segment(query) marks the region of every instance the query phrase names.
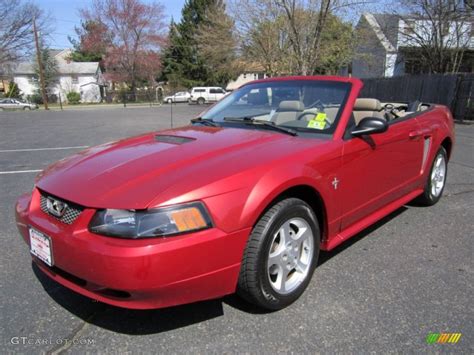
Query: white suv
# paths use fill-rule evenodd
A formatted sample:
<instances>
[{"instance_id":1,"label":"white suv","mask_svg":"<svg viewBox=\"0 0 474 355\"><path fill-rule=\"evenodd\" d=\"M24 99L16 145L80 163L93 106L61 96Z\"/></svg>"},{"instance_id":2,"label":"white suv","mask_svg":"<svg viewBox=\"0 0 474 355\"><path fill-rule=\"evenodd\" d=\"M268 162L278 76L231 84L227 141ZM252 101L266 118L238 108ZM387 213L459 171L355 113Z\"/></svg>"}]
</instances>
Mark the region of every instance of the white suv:
<instances>
[{"instance_id":1,"label":"white suv","mask_svg":"<svg viewBox=\"0 0 474 355\"><path fill-rule=\"evenodd\" d=\"M191 91L191 95L189 103L190 102L199 104L203 104L209 102L214 102L218 101L226 95L227 93L223 88L219 87L194 87Z\"/></svg>"}]
</instances>

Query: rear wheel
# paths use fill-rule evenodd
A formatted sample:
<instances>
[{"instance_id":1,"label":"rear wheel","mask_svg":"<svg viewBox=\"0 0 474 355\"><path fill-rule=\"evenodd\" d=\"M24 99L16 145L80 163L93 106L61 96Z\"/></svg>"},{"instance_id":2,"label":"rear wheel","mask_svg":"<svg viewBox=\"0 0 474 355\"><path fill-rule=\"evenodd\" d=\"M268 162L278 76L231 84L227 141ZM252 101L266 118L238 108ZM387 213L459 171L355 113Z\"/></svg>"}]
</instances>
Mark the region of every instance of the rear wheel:
<instances>
[{"instance_id":1,"label":"rear wheel","mask_svg":"<svg viewBox=\"0 0 474 355\"><path fill-rule=\"evenodd\" d=\"M443 193L447 176L447 154L445 148L441 146L438 151L433 161L424 190L423 194L418 197L415 202L422 205L429 206L436 204L440 199Z\"/></svg>"},{"instance_id":2,"label":"rear wheel","mask_svg":"<svg viewBox=\"0 0 474 355\"><path fill-rule=\"evenodd\" d=\"M25 106L23 110L27 111L25 110L31 110L31 108L27 106L26 107Z\"/></svg>"},{"instance_id":3,"label":"rear wheel","mask_svg":"<svg viewBox=\"0 0 474 355\"><path fill-rule=\"evenodd\" d=\"M263 215L254 228L247 244L240 272L238 286L238 293L247 300L265 309L274 310L282 309L298 299L308 285L315 268L319 253L319 247L320 233L316 216L308 204L298 198L288 198L274 205Z\"/></svg>"}]
</instances>

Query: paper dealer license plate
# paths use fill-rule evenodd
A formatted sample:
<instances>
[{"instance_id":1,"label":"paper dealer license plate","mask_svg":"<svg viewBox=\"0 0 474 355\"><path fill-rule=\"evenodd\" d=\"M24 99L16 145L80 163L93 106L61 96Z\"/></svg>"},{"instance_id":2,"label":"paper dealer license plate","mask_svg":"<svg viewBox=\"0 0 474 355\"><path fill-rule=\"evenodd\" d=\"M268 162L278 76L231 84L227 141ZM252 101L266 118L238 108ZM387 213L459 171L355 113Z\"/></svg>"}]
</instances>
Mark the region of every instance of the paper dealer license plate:
<instances>
[{"instance_id":1,"label":"paper dealer license plate","mask_svg":"<svg viewBox=\"0 0 474 355\"><path fill-rule=\"evenodd\" d=\"M53 266L52 245L50 237L49 237L42 233L32 228L29 229L30 241L30 252L35 256L50 266Z\"/></svg>"}]
</instances>

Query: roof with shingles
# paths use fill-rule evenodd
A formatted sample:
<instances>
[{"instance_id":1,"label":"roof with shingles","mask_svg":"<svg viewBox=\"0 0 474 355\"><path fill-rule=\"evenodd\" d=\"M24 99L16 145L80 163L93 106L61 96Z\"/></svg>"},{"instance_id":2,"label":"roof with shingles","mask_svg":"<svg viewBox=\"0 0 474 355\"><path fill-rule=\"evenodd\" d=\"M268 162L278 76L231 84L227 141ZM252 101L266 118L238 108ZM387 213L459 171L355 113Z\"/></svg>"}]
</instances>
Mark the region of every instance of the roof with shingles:
<instances>
[{"instance_id":1,"label":"roof with shingles","mask_svg":"<svg viewBox=\"0 0 474 355\"><path fill-rule=\"evenodd\" d=\"M49 51L50 55L56 59L58 71L58 75L65 75L69 74L78 75L94 75L98 72L99 68L99 62L73 62L68 59L71 50L67 49L63 50L57 49L50 49ZM13 75L28 75L35 74L35 65L33 61L26 62L20 62L13 70Z\"/></svg>"},{"instance_id":2,"label":"roof with shingles","mask_svg":"<svg viewBox=\"0 0 474 355\"><path fill-rule=\"evenodd\" d=\"M70 74L83 75L88 74L95 75L99 68L99 62L94 62L58 62L57 66L58 68L58 74ZM18 64L14 71L13 70L14 75L29 74L35 74L35 64L30 62L23 62Z\"/></svg>"},{"instance_id":3,"label":"roof with shingles","mask_svg":"<svg viewBox=\"0 0 474 355\"><path fill-rule=\"evenodd\" d=\"M397 47L400 16L395 14L373 14L374 17L379 25L385 36L395 48Z\"/></svg>"}]
</instances>

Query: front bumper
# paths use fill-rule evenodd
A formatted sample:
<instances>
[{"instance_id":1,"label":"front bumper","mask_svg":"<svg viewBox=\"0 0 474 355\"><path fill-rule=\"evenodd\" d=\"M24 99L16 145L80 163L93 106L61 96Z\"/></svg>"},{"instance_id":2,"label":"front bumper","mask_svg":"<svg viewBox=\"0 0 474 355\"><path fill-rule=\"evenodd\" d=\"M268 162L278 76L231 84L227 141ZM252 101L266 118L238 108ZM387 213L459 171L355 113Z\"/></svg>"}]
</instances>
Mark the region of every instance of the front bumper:
<instances>
[{"instance_id":1,"label":"front bumper","mask_svg":"<svg viewBox=\"0 0 474 355\"><path fill-rule=\"evenodd\" d=\"M37 189L31 194L23 195L18 201L16 207L16 216L17 226L25 242L29 245L29 226L36 229L51 237L54 266L50 267L34 257L33 259L44 273L61 284L85 296L113 305L126 308L144 309L159 308L216 298L235 292L243 251L251 229L246 229L231 233L227 233L217 228L175 237L134 240L100 236L89 232L87 226L95 210L85 209L72 225L62 223L41 211L39 204L40 195Z\"/></svg>"}]
</instances>

